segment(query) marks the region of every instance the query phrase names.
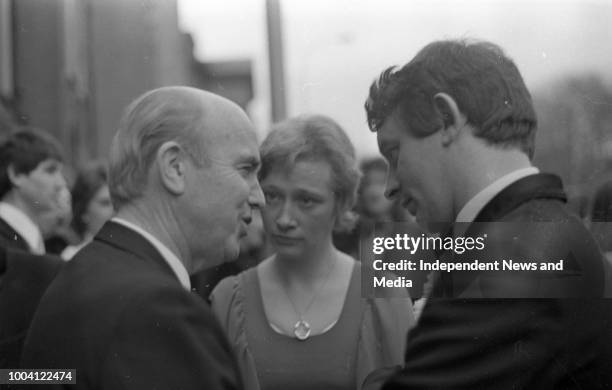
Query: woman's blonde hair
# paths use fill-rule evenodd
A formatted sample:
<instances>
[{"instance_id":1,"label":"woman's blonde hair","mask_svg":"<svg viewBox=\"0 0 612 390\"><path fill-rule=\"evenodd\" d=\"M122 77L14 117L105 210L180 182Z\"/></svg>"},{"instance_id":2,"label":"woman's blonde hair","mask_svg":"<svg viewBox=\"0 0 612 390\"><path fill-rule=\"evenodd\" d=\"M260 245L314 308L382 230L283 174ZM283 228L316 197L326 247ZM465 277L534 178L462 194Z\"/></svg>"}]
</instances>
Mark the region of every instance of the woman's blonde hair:
<instances>
[{"instance_id":1,"label":"woman's blonde hair","mask_svg":"<svg viewBox=\"0 0 612 390\"><path fill-rule=\"evenodd\" d=\"M310 160L325 161L330 165L332 178L332 190L335 196L338 211L336 225L336 230L350 230L354 225L356 218L351 210L355 203L360 174L356 160L354 147L347 135L340 125L332 119L323 115L304 115L285 120L275 125L262 143L260 150L262 164L258 179L263 180L271 171L279 168L292 169L298 161Z\"/></svg>"}]
</instances>

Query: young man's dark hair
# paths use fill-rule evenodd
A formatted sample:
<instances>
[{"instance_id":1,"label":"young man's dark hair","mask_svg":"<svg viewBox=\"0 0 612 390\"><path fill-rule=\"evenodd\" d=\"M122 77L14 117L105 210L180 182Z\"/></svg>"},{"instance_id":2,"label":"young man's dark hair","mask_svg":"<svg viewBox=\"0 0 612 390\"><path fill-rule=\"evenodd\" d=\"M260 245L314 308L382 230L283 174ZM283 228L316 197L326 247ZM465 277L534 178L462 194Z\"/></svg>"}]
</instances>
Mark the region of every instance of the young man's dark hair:
<instances>
[{"instance_id":1,"label":"young man's dark hair","mask_svg":"<svg viewBox=\"0 0 612 390\"><path fill-rule=\"evenodd\" d=\"M26 127L18 130L10 134L0 141L0 200L4 197L6 193L10 191L12 186L8 171L11 166L16 174L27 174L37 167L43 160L52 159L62 162L63 161L61 148L59 144L51 135L44 131L30 127Z\"/></svg>"},{"instance_id":2,"label":"young man's dark hair","mask_svg":"<svg viewBox=\"0 0 612 390\"><path fill-rule=\"evenodd\" d=\"M43 230L48 227L50 221L49 216L61 209L61 193L66 190L66 182L62 172L62 153L58 142L50 135L44 131L33 128L21 128L0 140L0 244L34 252L40 254L45 252L43 241Z\"/></svg>"},{"instance_id":3,"label":"young man's dark hair","mask_svg":"<svg viewBox=\"0 0 612 390\"><path fill-rule=\"evenodd\" d=\"M530 94L514 62L506 56L502 49L493 43L467 40L433 42L423 48L411 61L401 68L391 67L384 71L370 89L370 95L365 105L368 123L375 132L396 109L407 129L417 136L426 136L449 124L452 118L443 106L439 105L435 95L440 92L446 93L454 98L460 111L466 115L468 123L473 126L475 136L484 139L491 144L501 147L519 147L532 159L537 121Z\"/></svg>"}]
</instances>

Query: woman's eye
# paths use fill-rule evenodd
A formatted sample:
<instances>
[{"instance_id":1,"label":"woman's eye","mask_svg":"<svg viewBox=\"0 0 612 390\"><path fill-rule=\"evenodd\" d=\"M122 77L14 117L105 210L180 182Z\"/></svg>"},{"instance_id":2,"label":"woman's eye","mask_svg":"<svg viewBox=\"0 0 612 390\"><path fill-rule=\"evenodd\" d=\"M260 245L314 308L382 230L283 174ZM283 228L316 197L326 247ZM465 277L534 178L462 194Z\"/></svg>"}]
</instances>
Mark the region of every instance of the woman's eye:
<instances>
[{"instance_id":1,"label":"woman's eye","mask_svg":"<svg viewBox=\"0 0 612 390\"><path fill-rule=\"evenodd\" d=\"M264 192L265 199L267 203L273 203L278 201L280 197L279 196L278 194L271 192Z\"/></svg>"},{"instance_id":2,"label":"woman's eye","mask_svg":"<svg viewBox=\"0 0 612 390\"><path fill-rule=\"evenodd\" d=\"M314 199L310 198L301 198L299 201L302 206L309 207L313 205L314 203Z\"/></svg>"}]
</instances>

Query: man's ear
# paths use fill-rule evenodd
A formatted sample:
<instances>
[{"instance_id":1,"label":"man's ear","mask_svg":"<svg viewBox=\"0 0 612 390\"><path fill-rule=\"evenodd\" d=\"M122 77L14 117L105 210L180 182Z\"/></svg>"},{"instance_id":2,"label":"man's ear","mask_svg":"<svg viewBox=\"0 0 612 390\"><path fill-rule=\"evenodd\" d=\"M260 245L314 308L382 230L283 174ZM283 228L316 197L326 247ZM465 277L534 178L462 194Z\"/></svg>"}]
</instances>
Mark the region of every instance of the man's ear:
<instances>
[{"instance_id":1,"label":"man's ear","mask_svg":"<svg viewBox=\"0 0 612 390\"><path fill-rule=\"evenodd\" d=\"M443 135L443 139L445 143L450 143L457 136L459 132L467 124L467 118L461 113L455 100L451 96L443 92L441 92L434 95L434 102L437 108L442 115L444 124Z\"/></svg>"},{"instance_id":2,"label":"man's ear","mask_svg":"<svg viewBox=\"0 0 612 390\"><path fill-rule=\"evenodd\" d=\"M15 172L15 166L14 168L13 164L9 164L7 168L7 175L13 187L17 188L21 187L22 181L24 178L24 174Z\"/></svg>"},{"instance_id":3,"label":"man's ear","mask_svg":"<svg viewBox=\"0 0 612 390\"><path fill-rule=\"evenodd\" d=\"M156 158L159 170L160 180L164 187L170 192L175 195L180 195L185 191L186 183L186 172L187 168L186 161L187 155L182 147L177 143L173 141L169 141L164 143L159 147Z\"/></svg>"}]
</instances>

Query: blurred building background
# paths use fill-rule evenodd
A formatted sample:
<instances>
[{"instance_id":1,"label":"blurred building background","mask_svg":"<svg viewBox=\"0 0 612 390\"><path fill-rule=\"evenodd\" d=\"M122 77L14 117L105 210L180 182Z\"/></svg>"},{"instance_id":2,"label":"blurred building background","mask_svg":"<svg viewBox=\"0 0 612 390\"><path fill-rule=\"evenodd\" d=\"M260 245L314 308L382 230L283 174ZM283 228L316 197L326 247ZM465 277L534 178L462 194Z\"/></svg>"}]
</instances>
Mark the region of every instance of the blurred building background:
<instances>
[{"instance_id":1,"label":"blurred building background","mask_svg":"<svg viewBox=\"0 0 612 390\"><path fill-rule=\"evenodd\" d=\"M105 156L120 115L128 102L147 89L172 84L192 85L224 95L245 108L262 138L273 121L308 111L330 115L343 125L355 143L360 158L378 154L374 135L368 131L362 106L370 83L387 66L406 63L424 44L436 39L466 37L486 39L500 44L515 60L533 94L540 121L535 161L543 170L560 173L578 207L597 184L612 177L612 51L606 48L612 39L612 2L601 0L544 0L528 1L502 0L457 2L453 0L306 0L0 0L0 131L6 131L11 123L26 124L47 129L62 141L71 164Z\"/></svg>"},{"instance_id":2,"label":"blurred building background","mask_svg":"<svg viewBox=\"0 0 612 390\"><path fill-rule=\"evenodd\" d=\"M606 181L612 180L612 85L604 79L602 74L586 71L578 74L564 76L534 91L534 99L539 122L539 128L536 140L536 153L535 162L542 169L560 174L567 186L568 191L577 209L584 213L588 209L592 192Z\"/></svg>"},{"instance_id":3,"label":"blurred building background","mask_svg":"<svg viewBox=\"0 0 612 390\"><path fill-rule=\"evenodd\" d=\"M1 119L6 123L11 120L47 130L57 137L63 145L69 162L76 165L94 158L105 157L122 111L131 100L147 90L166 85L192 85L221 94L246 107L252 96L250 61L242 59L233 61L203 62L193 58L193 41L190 35L179 30L176 0L0 0L1 55L0 60L0 90L2 101Z\"/></svg>"}]
</instances>

